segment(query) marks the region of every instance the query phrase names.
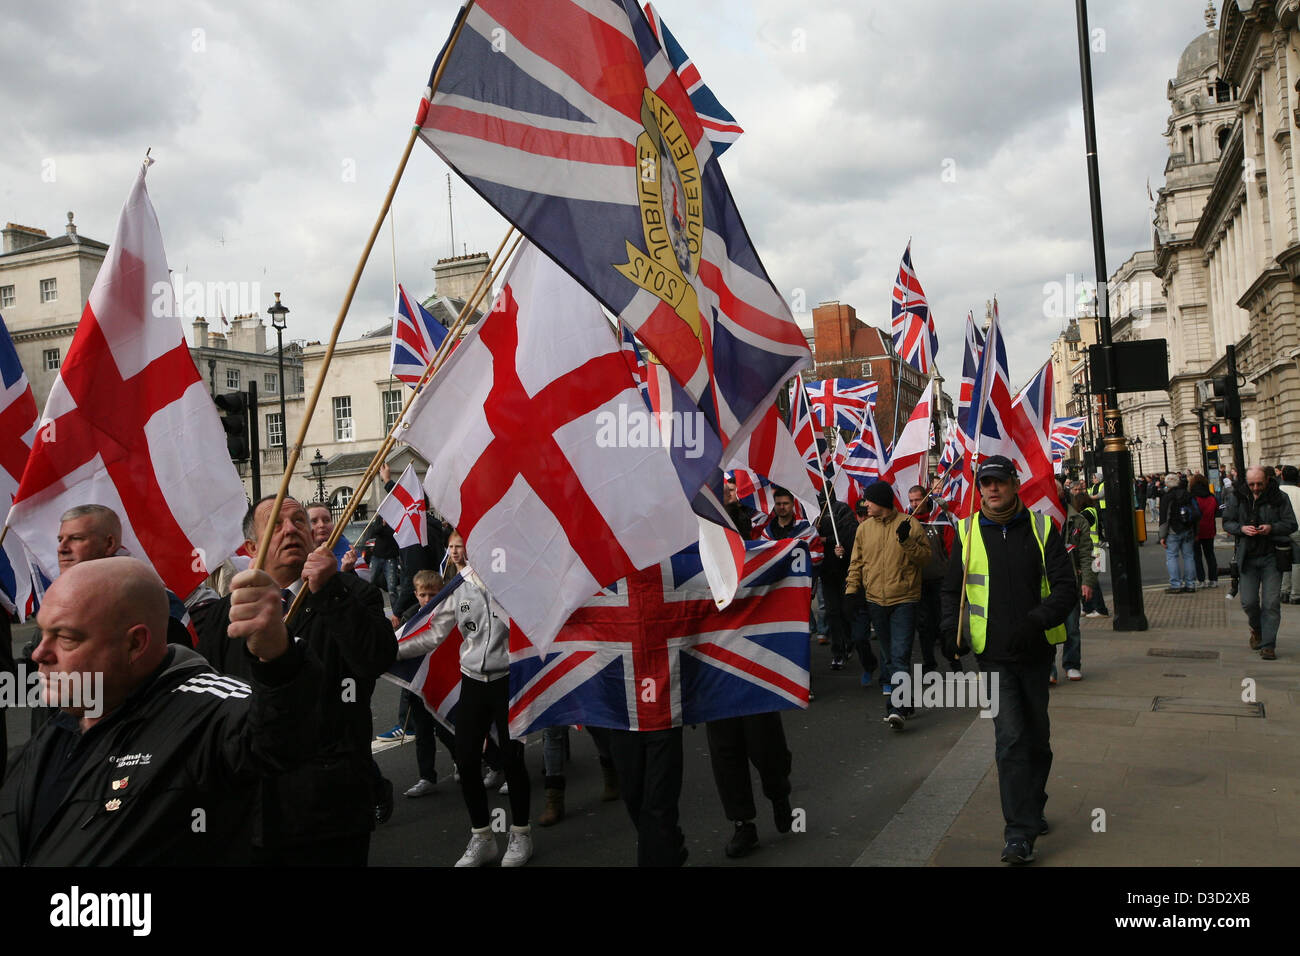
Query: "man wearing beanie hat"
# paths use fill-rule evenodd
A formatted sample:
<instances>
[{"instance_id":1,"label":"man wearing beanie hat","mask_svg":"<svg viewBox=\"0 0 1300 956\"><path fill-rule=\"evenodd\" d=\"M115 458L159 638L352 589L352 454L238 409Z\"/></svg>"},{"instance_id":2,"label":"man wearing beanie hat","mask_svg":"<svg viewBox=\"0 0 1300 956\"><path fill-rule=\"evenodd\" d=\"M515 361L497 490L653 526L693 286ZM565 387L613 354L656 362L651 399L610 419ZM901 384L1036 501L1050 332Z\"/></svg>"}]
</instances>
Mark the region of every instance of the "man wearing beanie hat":
<instances>
[{"instance_id":1,"label":"man wearing beanie hat","mask_svg":"<svg viewBox=\"0 0 1300 956\"><path fill-rule=\"evenodd\" d=\"M994 705L995 753L1004 821L1003 862L1022 863L1033 861L1035 838L1047 832L1045 789L1052 761L1048 715L1048 683L1057 645L1066 641L1064 622L1079 598L1074 571L1061 536L1048 517L1028 511L1018 496L1019 482L1014 465L1004 456L992 456L981 463L976 476L981 502L978 519L960 522L943 587L943 625L945 654L977 652L982 679L988 680Z\"/></svg>"},{"instance_id":2,"label":"man wearing beanie hat","mask_svg":"<svg viewBox=\"0 0 1300 956\"><path fill-rule=\"evenodd\" d=\"M883 659L882 682L889 694L888 685L895 672L910 672L912 646L915 630L916 612L921 596L921 570L930 558L931 550L923 526L914 519L895 510L893 488L882 480L867 486L863 496L867 504L868 518L859 524L854 539L846 586L846 604L860 608L864 602L881 645ZM886 722L897 731L904 727L904 712L887 696Z\"/></svg>"}]
</instances>

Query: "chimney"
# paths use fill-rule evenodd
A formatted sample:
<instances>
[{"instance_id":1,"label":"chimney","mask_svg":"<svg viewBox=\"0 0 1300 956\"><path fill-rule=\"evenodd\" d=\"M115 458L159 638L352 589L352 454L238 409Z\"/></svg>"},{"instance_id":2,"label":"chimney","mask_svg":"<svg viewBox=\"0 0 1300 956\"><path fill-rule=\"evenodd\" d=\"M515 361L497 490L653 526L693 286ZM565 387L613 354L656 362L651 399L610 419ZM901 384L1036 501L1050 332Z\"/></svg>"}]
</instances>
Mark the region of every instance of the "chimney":
<instances>
[{"instance_id":1,"label":"chimney","mask_svg":"<svg viewBox=\"0 0 1300 956\"><path fill-rule=\"evenodd\" d=\"M207 320L200 316L193 321L193 337L196 348L204 348L208 346L209 337Z\"/></svg>"},{"instance_id":2,"label":"chimney","mask_svg":"<svg viewBox=\"0 0 1300 956\"><path fill-rule=\"evenodd\" d=\"M10 222L3 228L3 253L14 252L43 241L49 238L44 230L24 226Z\"/></svg>"},{"instance_id":3,"label":"chimney","mask_svg":"<svg viewBox=\"0 0 1300 956\"><path fill-rule=\"evenodd\" d=\"M467 300L479 278L488 269L489 257L486 252L439 259L434 267L435 277L435 295Z\"/></svg>"}]
</instances>

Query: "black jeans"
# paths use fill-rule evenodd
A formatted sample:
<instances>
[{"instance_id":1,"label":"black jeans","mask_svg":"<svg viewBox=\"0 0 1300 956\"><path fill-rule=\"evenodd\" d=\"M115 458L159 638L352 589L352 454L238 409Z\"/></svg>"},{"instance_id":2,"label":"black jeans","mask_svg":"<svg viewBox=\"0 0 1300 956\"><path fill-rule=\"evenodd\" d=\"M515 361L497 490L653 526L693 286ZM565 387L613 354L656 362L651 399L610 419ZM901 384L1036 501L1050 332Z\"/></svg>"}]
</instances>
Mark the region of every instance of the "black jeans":
<instances>
[{"instance_id":1,"label":"black jeans","mask_svg":"<svg viewBox=\"0 0 1300 956\"><path fill-rule=\"evenodd\" d=\"M488 800L482 778L481 763L484 743L491 727L495 726L509 791L509 799L513 824L521 827L528 824L530 805L530 782L525 768L523 743L509 738L508 718L509 680L504 678L488 682L479 681L462 675L460 698L457 707L455 744L456 750L456 763L461 775L460 786L474 829L489 826Z\"/></svg>"},{"instance_id":2,"label":"black jeans","mask_svg":"<svg viewBox=\"0 0 1300 956\"><path fill-rule=\"evenodd\" d=\"M1218 568L1214 548L1215 539L1212 537L1195 540L1193 552L1197 582L1218 581Z\"/></svg>"},{"instance_id":3,"label":"black jeans","mask_svg":"<svg viewBox=\"0 0 1300 956\"><path fill-rule=\"evenodd\" d=\"M917 636L922 654L924 668L928 670L936 669L935 647L940 644L940 623L942 611L942 594L943 578L922 579L922 589L921 598L917 608Z\"/></svg>"},{"instance_id":4,"label":"black jeans","mask_svg":"<svg viewBox=\"0 0 1300 956\"><path fill-rule=\"evenodd\" d=\"M637 831L637 865L644 867L679 867L686 859L685 840L679 825L679 804L683 775L683 750L682 727L667 730L649 731L609 730L610 751L619 780L621 794Z\"/></svg>"},{"instance_id":5,"label":"black jeans","mask_svg":"<svg viewBox=\"0 0 1300 956\"><path fill-rule=\"evenodd\" d=\"M790 796L791 788L789 777L792 765L792 755L787 745L780 713L772 712L709 722L706 726L710 760L718 792L728 819L737 822L754 820L756 813L749 763L758 770L763 794L770 801Z\"/></svg>"},{"instance_id":6,"label":"black jeans","mask_svg":"<svg viewBox=\"0 0 1300 956\"><path fill-rule=\"evenodd\" d=\"M846 569L827 560L823 562L822 577L823 597L826 614L826 625L830 635L832 657L845 658L850 650L849 637L849 625L845 612L844 603L846 580Z\"/></svg>"},{"instance_id":7,"label":"black jeans","mask_svg":"<svg viewBox=\"0 0 1300 956\"><path fill-rule=\"evenodd\" d=\"M1048 708L1050 660L1046 655L1033 663L980 661L980 670L997 679L997 687L989 691L997 710L994 718L996 746L995 758L997 766L1002 809L1005 821L1004 840L1025 840L1032 846L1038 834L1047 796L1045 789L1052 762Z\"/></svg>"}]
</instances>

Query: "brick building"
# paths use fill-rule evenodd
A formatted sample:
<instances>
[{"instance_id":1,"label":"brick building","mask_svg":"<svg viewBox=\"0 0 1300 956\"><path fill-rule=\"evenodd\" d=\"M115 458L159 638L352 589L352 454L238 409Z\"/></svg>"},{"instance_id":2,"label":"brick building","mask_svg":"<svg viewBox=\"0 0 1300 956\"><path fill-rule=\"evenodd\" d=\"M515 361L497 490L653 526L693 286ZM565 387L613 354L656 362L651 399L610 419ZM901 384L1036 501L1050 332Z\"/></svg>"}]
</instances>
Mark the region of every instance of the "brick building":
<instances>
[{"instance_id":1,"label":"brick building","mask_svg":"<svg viewBox=\"0 0 1300 956\"><path fill-rule=\"evenodd\" d=\"M887 444L894 440L896 394L899 406L898 428L900 432L920 398L928 380L906 363L901 363L902 380L900 393L896 374L900 366L889 334L859 320L852 306L832 301L820 304L813 311L813 325L815 370L805 376L806 382L834 378L850 378L872 380L878 383L879 389L875 415L881 440Z\"/></svg>"}]
</instances>

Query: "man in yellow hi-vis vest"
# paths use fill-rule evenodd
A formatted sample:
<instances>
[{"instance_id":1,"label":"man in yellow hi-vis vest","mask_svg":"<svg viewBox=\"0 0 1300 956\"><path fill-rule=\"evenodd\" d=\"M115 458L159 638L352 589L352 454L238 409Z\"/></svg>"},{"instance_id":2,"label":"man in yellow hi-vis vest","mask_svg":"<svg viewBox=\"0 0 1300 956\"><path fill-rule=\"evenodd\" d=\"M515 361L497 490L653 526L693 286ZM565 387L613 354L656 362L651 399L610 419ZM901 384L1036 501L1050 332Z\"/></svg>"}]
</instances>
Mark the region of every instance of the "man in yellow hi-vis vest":
<instances>
[{"instance_id":1,"label":"man in yellow hi-vis vest","mask_svg":"<svg viewBox=\"0 0 1300 956\"><path fill-rule=\"evenodd\" d=\"M1049 675L1056 645L1066 641L1064 623L1079 596L1073 568L1061 537L1049 518L1028 511L1018 496L1020 483L1014 465L1004 456L992 456L981 463L976 477L982 502L974 521L961 521L943 586L943 631L946 654L976 651L982 677L992 685L997 765L1002 808L1005 820L1003 862L1032 862L1036 837L1048 831L1043 810L1052 758L1048 714Z\"/></svg>"}]
</instances>

